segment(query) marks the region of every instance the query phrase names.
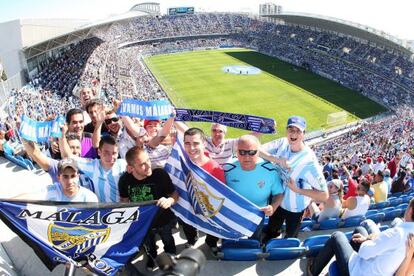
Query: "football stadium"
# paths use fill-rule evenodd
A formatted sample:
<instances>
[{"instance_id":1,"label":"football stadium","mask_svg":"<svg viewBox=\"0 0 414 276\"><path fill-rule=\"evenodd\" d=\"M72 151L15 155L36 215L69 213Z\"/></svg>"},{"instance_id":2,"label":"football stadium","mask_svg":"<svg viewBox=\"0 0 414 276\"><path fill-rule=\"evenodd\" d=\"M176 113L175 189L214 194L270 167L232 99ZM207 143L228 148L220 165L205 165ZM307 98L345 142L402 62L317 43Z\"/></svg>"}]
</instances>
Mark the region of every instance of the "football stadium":
<instances>
[{"instance_id":1,"label":"football stadium","mask_svg":"<svg viewBox=\"0 0 414 276\"><path fill-rule=\"evenodd\" d=\"M414 242L414 48L406 41L362 24L319 15L286 12L276 4L260 4L258 14L235 12L206 12L191 6L170 7L163 13L158 2L138 3L124 13L91 22L77 19L17 19L0 24L0 177L0 275L366 275L413 275Z\"/></svg>"}]
</instances>

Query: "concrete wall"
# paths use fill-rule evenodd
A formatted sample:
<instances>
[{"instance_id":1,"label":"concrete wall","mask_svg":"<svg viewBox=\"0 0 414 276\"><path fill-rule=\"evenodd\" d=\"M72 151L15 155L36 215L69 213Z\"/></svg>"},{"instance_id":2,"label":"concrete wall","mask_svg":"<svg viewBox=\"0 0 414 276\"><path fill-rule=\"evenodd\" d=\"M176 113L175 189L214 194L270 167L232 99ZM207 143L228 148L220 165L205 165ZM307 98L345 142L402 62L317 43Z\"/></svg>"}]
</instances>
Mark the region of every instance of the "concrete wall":
<instances>
[{"instance_id":1,"label":"concrete wall","mask_svg":"<svg viewBox=\"0 0 414 276\"><path fill-rule=\"evenodd\" d=\"M22 47L22 40L20 24L20 20L12 20L14 21L5 22L0 24L0 58L3 64L5 70L8 77L11 77L21 72L22 68L19 54Z\"/></svg>"}]
</instances>

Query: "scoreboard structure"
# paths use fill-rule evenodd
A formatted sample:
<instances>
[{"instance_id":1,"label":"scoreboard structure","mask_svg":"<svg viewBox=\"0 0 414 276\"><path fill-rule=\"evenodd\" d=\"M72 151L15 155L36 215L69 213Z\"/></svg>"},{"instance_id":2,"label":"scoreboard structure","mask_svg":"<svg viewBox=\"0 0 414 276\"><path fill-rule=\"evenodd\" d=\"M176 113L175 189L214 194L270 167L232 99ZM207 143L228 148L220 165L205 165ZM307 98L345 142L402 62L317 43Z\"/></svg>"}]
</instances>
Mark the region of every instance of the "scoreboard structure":
<instances>
[{"instance_id":1,"label":"scoreboard structure","mask_svg":"<svg viewBox=\"0 0 414 276\"><path fill-rule=\"evenodd\" d=\"M190 14L194 14L194 7L176 7L174 8L168 8L168 15L181 15Z\"/></svg>"}]
</instances>

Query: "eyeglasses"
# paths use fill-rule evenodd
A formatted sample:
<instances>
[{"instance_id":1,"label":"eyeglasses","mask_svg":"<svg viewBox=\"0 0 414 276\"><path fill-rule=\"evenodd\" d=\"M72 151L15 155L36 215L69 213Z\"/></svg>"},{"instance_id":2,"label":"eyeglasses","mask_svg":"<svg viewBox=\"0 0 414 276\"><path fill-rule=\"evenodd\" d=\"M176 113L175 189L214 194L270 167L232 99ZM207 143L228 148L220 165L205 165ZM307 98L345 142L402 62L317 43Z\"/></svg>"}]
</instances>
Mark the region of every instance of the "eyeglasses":
<instances>
[{"instance_id":1,"label":"eyeglasses","mask_svg":"<svg viewBox=\"0 0 414 276\"><path fill-rule=\"evenodd\" d=\"M242 156L247 156L245 155L253 156L257 154L258 150L238 150L239 154Z\"/></svg>"},{"instance_id":2,"label":"eyeglasses","mask_svg":"<svg viewBox=\"0 0 414 276\"><path fill-rule=\"evenodd\" d=\"M108 125L112 123L114 123L118 122L119 118L117 117L112 117L114 118L105 119L105 123Z\"/></svg>"}]
</instances>

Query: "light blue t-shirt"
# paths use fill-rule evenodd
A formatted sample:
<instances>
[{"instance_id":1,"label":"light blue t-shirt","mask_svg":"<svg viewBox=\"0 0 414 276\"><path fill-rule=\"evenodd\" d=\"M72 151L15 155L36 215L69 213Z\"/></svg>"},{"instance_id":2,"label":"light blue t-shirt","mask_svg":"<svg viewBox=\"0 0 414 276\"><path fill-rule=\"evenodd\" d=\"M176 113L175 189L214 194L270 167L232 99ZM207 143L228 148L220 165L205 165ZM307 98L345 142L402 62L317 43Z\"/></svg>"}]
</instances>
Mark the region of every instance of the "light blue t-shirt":
<instances>
[{"instance_id":1,"label":"light blue t-shirt","mask_svg":"<svg viewBox=\"0 0 414 276\"><path fill-rule=\"evenodd\" d=\"M62 188L60 184L61 183L55 183L46 187L46 200L54 201L71 202L98 202L98 200L95 194L89 190L85 188L80 186L78 192L75 196L71 197L67 197L63 192Z\"/></svg>"},{"instance_id":2,"label":"light blue t-shirt","mask_svg":"<svg viewBox=\"0 0 414 276\"><path fill-rule=\"evenodd\" d=\"M225 175L227 185L244 197L259 207L264 207L268 205L270 196L272 196L283 193L282 182L273 165L269 162L260 159L254 170L248 171L243 170L240 165L240 162L236 160L232 163L228 163L224 165Z\"/></svg>"}]
</instances>

